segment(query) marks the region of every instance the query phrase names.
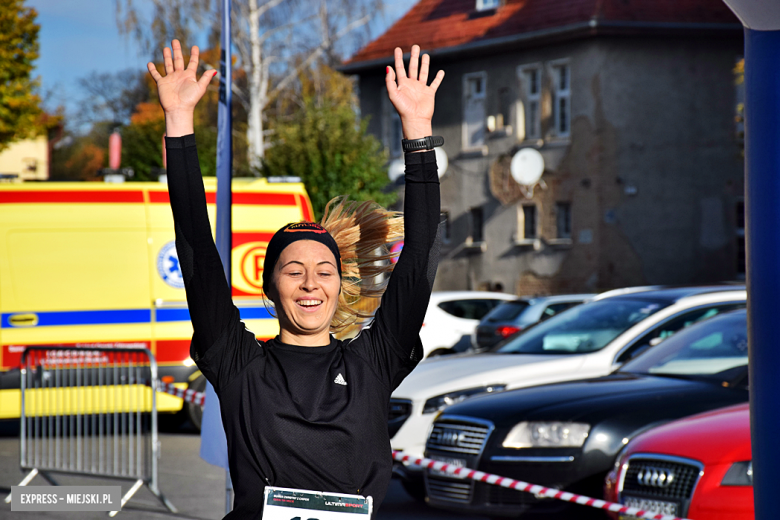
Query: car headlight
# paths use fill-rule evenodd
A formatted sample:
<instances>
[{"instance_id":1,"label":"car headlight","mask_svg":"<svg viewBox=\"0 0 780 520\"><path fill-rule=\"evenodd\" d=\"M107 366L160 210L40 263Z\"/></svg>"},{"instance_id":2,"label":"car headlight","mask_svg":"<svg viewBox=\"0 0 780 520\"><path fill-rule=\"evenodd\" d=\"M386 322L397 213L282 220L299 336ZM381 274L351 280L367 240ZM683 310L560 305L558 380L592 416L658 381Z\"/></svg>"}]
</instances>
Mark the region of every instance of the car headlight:
<instances>
[{"instance_id":1,"label":"car headlight","mask_svg":"<svg viewBox=\"0 0 780 520\"><path fill-rule=\"evenodd\" d=\"M587 438L590 428L589 424L570 422L521 422L511 430L501 445L506 448L566 447L581 447Z\"/></svg>"},{"instance_id":2,"label":"car headlight","mask_svg":"<svg viewBox=\"0 0 780 520\"><path fill-rule=\"evenodd\" d=\"M482 387L461 390L433 397L426 401L423 410L423 414L440 411L454 404L462 401L469 397L480 394L498 392L505 389L507 385L491 385Z\"/></svg>"},{"instance_id":3,"label":"car headlight","mask_svg":"<svg viewBox=\"0 0 780 520\"><path fill-rule=\"evenodd\" d=\"M722 486L753 486L753 474L752 461L743 461L734 463L729 470L728 470L721 483Z\"/></svg>"}]
</instances>

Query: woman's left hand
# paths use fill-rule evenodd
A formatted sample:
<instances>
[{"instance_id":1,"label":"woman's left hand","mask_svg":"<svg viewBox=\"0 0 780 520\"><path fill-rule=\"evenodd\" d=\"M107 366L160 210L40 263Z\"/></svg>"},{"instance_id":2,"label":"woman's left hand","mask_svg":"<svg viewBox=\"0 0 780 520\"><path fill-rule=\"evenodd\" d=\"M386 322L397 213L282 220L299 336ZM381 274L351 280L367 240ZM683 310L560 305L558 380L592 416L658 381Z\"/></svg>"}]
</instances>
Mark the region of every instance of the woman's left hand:
<instances>
[{"instance_id":1,"label":"woman's left hand","mask_svg":"<svg viewBox=\"0 0 780 520\"><path fill-rule=\"evenodd\" d=\"M394 50L395 64L395 70L391 67L387 67L386 74L386 82L389 98L399 115L401 120L405 139L417 139L432 135L431 121L434 110L435 94L444 77L444 71L438 71L430 86L427 85L430 62L430 57L425 53L420 61L420 49L419 45L412 45L408 76L405 70L403 60L403 52L399 47Z\"/></svg>"}]
</instances>

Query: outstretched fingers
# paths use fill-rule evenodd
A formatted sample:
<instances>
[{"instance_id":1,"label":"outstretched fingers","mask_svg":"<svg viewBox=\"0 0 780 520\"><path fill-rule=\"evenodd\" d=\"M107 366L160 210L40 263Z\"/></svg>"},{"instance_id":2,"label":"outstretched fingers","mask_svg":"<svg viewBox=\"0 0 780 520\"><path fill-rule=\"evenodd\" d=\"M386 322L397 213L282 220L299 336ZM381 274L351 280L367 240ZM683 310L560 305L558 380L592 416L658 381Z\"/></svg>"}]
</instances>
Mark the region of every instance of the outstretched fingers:
<instances>
[{"instance_id":1,"label":"outstretched fingers","mask_svg":"<svg viewBox=\"0 0 780 520\"><path fill-rule=\"evenodd\" d=\"M400 47L396 47L394 51L395 65L395 72L398 78L399 82L407 78L403 60L403 52Z\"/></svg>"},{"instance_id":2,"label":"outstretched fingers","mask_svg":"<svg viewBox=\"0 0 780 520\"><path fill-rule=\"evenodd\" d=\"M198 81L199 86L201 87L202 91L206 92L205 91L208 85L211 81L217 74L217 70L213 69L205 72Z\"/></svg>"},{"instance_id":3,"label":"outstretched fingers","mask_svg":"<svg viewBox=\"0 0 780 520\"><path fill-rule=\"evenodd\" d=\"M385 81L387 90L390 97L392 99L398 87L396 83L396 76L394 71L392 67L388 66L386 69Z\"/></svg>"},{"instance_id":4,"label":"outstretched fingers","mask_svg":"<svg viewBox=\"0 0 780 520\"><path fill-rule=\"evenodd\" d=\"M409 78L413 80L418 80L418 71L420 48L418 45L413 45L411 49L409 67Z\"/></svg>"},{"instance_id":5,"label":"outstretched fingers","mask_svg":"<svg viewBox=\"0 0 780 520\"><path fill-rule=\"evenodd\" d=\"M421 64L419 76L419 81L427 86L427 82L429 73L430 57L428 54L424 54L421 59Z\"/></svg>"},{"instance_id":6,"label":"outstretched fingers","mask_svg":"<svg viewBox=\"0 0 780 520\"><path fill-rule=\"evenodd\" d=\"M147 64L147 68L150 74L155 82L159 82L159 80L163 78L162 77L158 71L156 67L153 62L148 62Z\"/></svg>"},{"instance_id":7,"label":"outstretched fingers","mask_svg":"<svg viewBox=\"0 0 780 520\"><path fill-rule=\"evenodd\" d=\"M443 70L439 70L436 75L430 86L434 91L434 94L442 82L445 74Z\"/></svg>"},{"instance_id":8,"label":"outstretched fingers","mask_svg":"<svg viewBox=\"0 0 780 520\"><path fill-rule=\"evenodd\" d=\"M184 61L180 42L176 39L172 40L173 60L174 70L184 70Z\"/></svg>"},{"instance_id":9,"label":"outstretched fingers","mask_svg":"<svg viewBox=\"0 0 780 520\"><path fill-rule=\"evenodd\" d=\"M198 67L199 63L199 49L196 45L191 48L191 53L189 62L187 66L187 70L190 71L197 72Z\"/></svg>"},{"instance_id":10,"label":"outstretched fingers","mask_svg":"<svg viewBox=\"0 0 780 520\"><path fill-rule=\"evenodd\" d=\"M163 58L166 75L168 75L174 72L174 67L170 48L167 47L163 49Z\"/></svg>"}]
</instances>

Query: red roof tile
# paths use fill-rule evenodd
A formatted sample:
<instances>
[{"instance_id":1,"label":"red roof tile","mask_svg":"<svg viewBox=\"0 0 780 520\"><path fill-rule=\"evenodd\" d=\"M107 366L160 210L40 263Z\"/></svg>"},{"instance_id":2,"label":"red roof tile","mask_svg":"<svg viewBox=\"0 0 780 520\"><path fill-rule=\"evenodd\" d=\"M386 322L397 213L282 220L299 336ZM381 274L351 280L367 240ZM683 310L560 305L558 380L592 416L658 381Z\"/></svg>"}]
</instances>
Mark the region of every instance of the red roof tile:
<instances>
[{"instance_id":1,"label":"red roof tile","mask_svg":"<svg viewBox=\"0 0 780 520\"><path fill-rule=\"evenodd\" d=\"M347 63L352 64L391 56L394 48L400 45L406 52L415 43L428 51L536 31L596 20L600 22L642 22L739 24L738 20L721 0L506 0L503 5L490 14L476 12L476 0L420 0L413 8L382 35L357 52Z\"/></svg>"}]
</instances>

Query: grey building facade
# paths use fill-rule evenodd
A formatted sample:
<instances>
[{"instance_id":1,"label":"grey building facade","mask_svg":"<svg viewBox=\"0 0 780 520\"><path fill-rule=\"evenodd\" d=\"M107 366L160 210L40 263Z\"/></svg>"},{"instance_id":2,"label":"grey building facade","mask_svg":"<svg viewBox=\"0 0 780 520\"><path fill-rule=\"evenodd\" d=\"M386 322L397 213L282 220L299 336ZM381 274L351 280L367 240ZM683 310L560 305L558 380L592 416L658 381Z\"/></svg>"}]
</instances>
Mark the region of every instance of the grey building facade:
<instances>
[{"instance_id":1,"label":"grey building facade","mask_svg":"<svg viewBox=\"0 0 780 520\"><path fill-rule=\"evenodd\" d=\"M400 156L400 125L386 97L383 69L391 60L378 56L383 37L406 49L416 42L431 54L434 68L445 68L446 78L437 96L433 133L444 136L449 166L441 181L445 236L435 290L498 289L525 295L589 292L634 285L657 284L697 284L739 280L744 276L743 165L735 118L739 94L733 70L743 51L742 32L735 19L696 21L686 12L681 21L608 20L606 15L564 25L549 21L545 30L521 29L507 36L481 39L439 48L425 42L427 18L423 12L415 31L405 28L406 42L391 29L350 61L343 71L359 75L361 115L371 117L369 130L384 142L392 158ZM510 157L523 148L536 149L544 159L544 174L535 186L520 186L509 173ZM480 0L456 2L449 10L457 13L458 7L480 15ZM482 23L514 4L510 0L475 18ZM436 1L422 0L399 24L415 22L415 9L424 11Z\"/></svg>"}]
</instances>

